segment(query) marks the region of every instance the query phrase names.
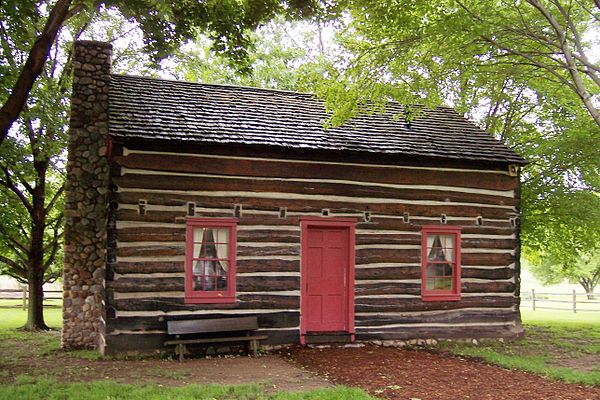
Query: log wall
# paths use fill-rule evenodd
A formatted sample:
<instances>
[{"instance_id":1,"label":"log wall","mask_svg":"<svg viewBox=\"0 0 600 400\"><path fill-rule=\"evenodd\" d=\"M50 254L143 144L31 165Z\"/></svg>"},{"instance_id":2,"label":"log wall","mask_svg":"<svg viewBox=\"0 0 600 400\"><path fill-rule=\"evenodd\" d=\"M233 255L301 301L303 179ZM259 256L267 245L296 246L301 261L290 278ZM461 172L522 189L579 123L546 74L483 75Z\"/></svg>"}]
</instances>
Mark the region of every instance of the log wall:
<instances>
[{"instance_id":1,"label":"log wall","mask_svg":"<svg viewBox=\"0 0 600 400\"><path fill-rule=\"evenodd\" d=\"M256 315L271 344L298 343L300 320L300 216L322 216L322 209L328 209L331 217L356 217L355 323L357 340L513 336L521 331L518 309L518 228L511 221L519 212L518 178L509 176L507 169L420 166L378 165L356 162L301 160L279 157L177 153L114 145L111 170L111 216L109 224L109 263L107 267L105 339L108 352L127 349L152 350L161 344L166 332L166 319ZM232 217L235 205L243 205L237 233L237 302L233 304L186 304L184 300L185 220L189 202L195 202L196 217ZM444 214L448 225L462 225L462 299L457 302L422 302L421 297L421 226L439 224ZM138 213L139 200L147 201L145 215ZM280 208L288 209L285 218L280 217ZM365 221L365 211L370 212L370 222ZM482 217L483 224L478 226L477 217Z\"/></svg>"}]
</instances>

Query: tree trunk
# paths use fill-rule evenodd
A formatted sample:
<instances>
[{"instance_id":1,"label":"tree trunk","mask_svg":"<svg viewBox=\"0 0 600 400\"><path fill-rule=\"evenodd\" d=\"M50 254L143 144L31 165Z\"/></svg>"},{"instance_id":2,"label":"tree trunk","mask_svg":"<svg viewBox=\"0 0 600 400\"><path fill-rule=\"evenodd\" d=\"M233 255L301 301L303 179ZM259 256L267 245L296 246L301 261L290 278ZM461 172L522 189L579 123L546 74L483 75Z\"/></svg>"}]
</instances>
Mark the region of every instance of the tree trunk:
<instances>
[{"instance_id":1,"label":"tree trunk","mask_svg":"<svg viewBox=\"0 0 600 400\"><path fill-rule=\"evenodd\" d=\"M27 330L49 330L48 326L45 324L43 312L43 296L44 298L43 287L44 282L43 275L43 270L39 269L30 268L28 279L29 298L28 305L28 312L26 325L23 327Z\"/></svg>"},{"instance_id":2,"label":"tree trunk","mask_svg":"<svg viewBox=\"0 0 600 400\"><path fill-rule=\"evenodd\" d=\"M594 300L595 298L594 292L596 285L597 282L593 279L579 278L579 282L580 284L584 289L586 293L588 301L589 300Z\"/></svg>"},{"instance_id":3,"label":"tree trunk","mask_svg":"<svg viewBox=\"0 0 600 400\"><path fill-rule=\"evenodd\" d=\"M595 296L593 290L588 291L586 290L587 299L590 300L594 300L595 298Z\"/></svg>"},{"instance_id":4,"label":"tree trunk","mask_svg":"<svg viewBox=\"0 0 600 400\"><path fill-rule=\"evenodd\" d=\"M40 155L35 146L32 146L32 151L34 158L34 167L37 174L36 181L36 185L32 192L31 229L31 239L29 251L28 275L29 293L29 298L28 319L24 329L31 330L49 330L44 321L43 310L43 288L45 271L44 258L44 235L46 224L45 195L46 179L46 173L48 166L48 160L44 158L39 160Z\"/></svg>"}]
</instances>

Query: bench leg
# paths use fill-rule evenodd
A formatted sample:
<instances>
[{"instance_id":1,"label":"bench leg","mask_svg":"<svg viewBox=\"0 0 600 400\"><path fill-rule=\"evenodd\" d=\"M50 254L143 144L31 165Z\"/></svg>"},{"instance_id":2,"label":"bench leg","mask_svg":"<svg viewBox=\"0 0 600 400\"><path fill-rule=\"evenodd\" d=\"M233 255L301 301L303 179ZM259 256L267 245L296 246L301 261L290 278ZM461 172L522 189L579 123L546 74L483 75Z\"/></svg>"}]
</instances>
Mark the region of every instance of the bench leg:
<instances>
[{"instance_id":1,"label":"bench leg","mask_svg":"<svg viewBox=\"0 0 600 400\"><path fill-rule=\"evenodd\" d=\"M253 356L255 357L257 356L257 352L258 346L257 340L251 340L250 346L251 346Z\"/></svg>"},{"instance_id":2,"label":"bench leg","mask_svg":"<svg viewBox=\"0 0 600 400\"><path fill-rule=\"evenodd\" d=\"M179 356L179 360L181 363L184 359L184 355L186 351L186 348L184 344L177 344L175 352Z\"/></svg>"}]
</instances>

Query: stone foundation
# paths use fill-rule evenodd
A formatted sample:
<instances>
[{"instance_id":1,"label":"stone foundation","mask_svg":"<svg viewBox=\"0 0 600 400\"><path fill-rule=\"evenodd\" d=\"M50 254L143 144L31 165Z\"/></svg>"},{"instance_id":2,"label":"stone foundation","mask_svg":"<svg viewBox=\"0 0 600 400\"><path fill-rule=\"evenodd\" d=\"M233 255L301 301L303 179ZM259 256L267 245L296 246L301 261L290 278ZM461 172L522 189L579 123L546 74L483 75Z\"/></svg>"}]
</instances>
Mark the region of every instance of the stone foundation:
<instances>
[{"instance_id":1,"label":"stone foundation","mask_svg":"<svg viewBox=\"0 0 600 400\"><path fill-rule=\"evenodd\" d=\"M108 96L112 45L91 41L77 41L74 50L74 75L69 138L65 211L65 234L63 283L64 293L62 343L63 348L97 348L101 343L101 323L103 315L106 233L108 202L109 169L107 157L109 149L108 130Z\"/></svg>"}]
</instances>

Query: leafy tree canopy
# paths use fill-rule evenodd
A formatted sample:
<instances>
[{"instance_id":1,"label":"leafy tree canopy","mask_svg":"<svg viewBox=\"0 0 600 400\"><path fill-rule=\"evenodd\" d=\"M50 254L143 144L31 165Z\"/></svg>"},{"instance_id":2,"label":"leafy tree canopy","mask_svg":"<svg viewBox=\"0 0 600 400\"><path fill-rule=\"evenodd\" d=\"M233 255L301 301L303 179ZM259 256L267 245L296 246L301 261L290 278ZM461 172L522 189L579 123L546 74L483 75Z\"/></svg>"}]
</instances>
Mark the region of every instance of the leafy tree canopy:
<instances>
[{"instance_id":1,"label":"leafy tree canopy","mask_svg":"<svg viewBox=\"0 0 600 400\"><path fill-rule=\"evenodd\" d=\"M126 17L138 23L144 34L145 49L152 57L155 62L170 54L184 42L202 32L207 33L213 42L213 50L225 55L243 72L249 69L247 50L251 43L247 33L279 14L283 14L290 18L298 18L311 15L317 4L312 0L181 0L177 1L155 0L6 0L1 3L0 18L10 33L2 32L5 36L3 52L10 51L11 47L29 49L17 76L11 76L11 90L0 96L3 105L0 111L0 143L4 140L12 125L16 121L26 102L32 87L42 71L56 37L67 22L72 18L82 14L92 15L105 8L116 8Z\"/></svg>"},{"instance_id":2,"label":"leafy tree canopy","mask_svg":"<svg viewBox=\"0 0 600 400\"><path fill-rule=\"evenodd\" d=\"M556 284L566 280L572 283L580 284L585 290L590 300L595 297L594 291L600 281L600 250L597 246L585 252L579 252L573 255L572 259L566 263L564 260L556 260L551 257L541 257L531 266L531 270L536 277L544 284Z\"/></svg>"}]
</instances>

